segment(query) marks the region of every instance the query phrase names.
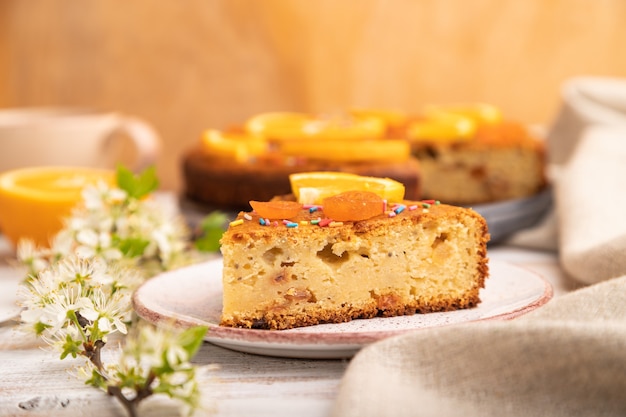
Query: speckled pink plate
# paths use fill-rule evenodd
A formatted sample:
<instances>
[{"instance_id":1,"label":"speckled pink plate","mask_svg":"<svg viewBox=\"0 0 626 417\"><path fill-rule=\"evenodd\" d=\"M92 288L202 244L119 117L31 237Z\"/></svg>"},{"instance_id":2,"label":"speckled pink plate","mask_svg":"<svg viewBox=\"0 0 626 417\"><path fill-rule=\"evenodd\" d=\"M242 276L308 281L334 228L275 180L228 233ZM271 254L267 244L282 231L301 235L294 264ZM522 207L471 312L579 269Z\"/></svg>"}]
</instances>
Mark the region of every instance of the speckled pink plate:
<instances>
[{"instance_id":1,"label":"speckled pink plate","mask_svg":"<svg viewBox=\"0 0 626 417\"><path fill-rule=\"evenodd\" d=\"M365 345L384 338L419 329L490 319L510 319L526 313L546 303L553 295L551 285L541 277L532 272L510 264L494 260L490 261L490 277L481 293L481 303L475 308L442 313L418 314L410 316L356 320L347 323L319 325L288 330L276 331L230 328L219 326L222 303L221 258L161 274L143 284L133 295L133 304L139 316L157 325L173 325L179 327L188 327L196 325L206 325L209 329L205 338L210 343L238 351L264 355L298 358L344 358L352 356Z\"/></svg>"}]
</instances>

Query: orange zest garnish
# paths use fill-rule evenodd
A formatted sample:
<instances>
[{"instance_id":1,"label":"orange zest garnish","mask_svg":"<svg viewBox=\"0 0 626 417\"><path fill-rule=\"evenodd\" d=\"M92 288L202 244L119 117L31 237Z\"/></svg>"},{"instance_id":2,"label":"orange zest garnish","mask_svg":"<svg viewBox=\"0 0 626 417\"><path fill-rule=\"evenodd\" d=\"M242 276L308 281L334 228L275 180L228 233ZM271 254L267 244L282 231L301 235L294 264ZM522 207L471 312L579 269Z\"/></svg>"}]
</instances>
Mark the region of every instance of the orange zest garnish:
<instances>
[{"instance_id":1,"label":"orange zest garnish","mask_svg":"<svg viewBox=\"0 0 626 417\"><path fill-rule=\"evenodd\" d=\"M251 206L260 217L271 219L288 219L296 216L302 208L302 204L291 201L271 201L267 202L253 201L249 201Z\"/></svg>"},{"instance_id":2,"label":"orange zest garnish","mask_svg":"<svg viewBox=\"0 0 626 417\"><path fill-rule=\"evenodd\" d=\"M378 194L368 191L349 191L330 197L323 199L323 209L326 216L336 221L358 221L367 219L382 214L384 205L383 200Z\"/></svg>"}]
</instances>

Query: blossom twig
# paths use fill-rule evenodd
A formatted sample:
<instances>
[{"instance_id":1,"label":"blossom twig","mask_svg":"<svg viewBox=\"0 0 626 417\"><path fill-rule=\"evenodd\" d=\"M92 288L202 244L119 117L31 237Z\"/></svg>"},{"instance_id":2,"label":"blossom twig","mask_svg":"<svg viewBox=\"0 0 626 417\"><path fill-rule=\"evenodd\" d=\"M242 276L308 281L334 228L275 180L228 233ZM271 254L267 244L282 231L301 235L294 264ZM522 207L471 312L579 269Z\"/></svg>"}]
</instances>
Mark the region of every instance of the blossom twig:
<instances>
[{"instance_id":1,"label":"blossom twig","mask_svg":"<svg viewBox=\"0 0 626 417\"><path fill-rule=\"evenodd\" d=\"M103 184L83 190L83 204L76 207L63 228L55 237L50 248L37 248L31 241L21 241L18 246L18 260L28 268L28 276L20 290L23 309L21 316L22 327L30 330L60 352L60 358L83 356L87 359L86 366L79 370L87 384L100 388L120 401L131 417L136 416L139 402L154 394L164 394L183 403L190 413L198 407L200 395L191 359L201 345L206 328L200 327L179 331L161 329L144 323L135 326L136 319L131 304L131 294L145 280L157 273L184 265L194 260L190 250L188 231L181 220L166 214L149 196L158 183L152 169L136 177L126 169L118 168L118 188ZM102 351L111 335L128 333L117 363L105 364L102 360Z\"/></svg>"}]
</instances>

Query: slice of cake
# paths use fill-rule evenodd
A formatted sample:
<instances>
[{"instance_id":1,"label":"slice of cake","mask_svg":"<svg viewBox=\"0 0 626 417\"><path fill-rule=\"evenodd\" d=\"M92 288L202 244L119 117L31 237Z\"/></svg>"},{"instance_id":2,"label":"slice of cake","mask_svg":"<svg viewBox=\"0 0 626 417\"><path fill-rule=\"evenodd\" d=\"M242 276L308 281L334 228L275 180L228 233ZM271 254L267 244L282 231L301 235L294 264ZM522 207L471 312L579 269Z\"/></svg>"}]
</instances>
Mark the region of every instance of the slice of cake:
<instances>
[{"instance_id":1,"label":"slice of cake","mask_svg":"<svg viewBox=\"0 0 626 417\"><path fill-rule=\"evenodd\" d=\"M263 329L286 329L317 324L345 322L350 320L454 310L476 306L480 302L479 293L488 275L486 245L489 237L485 220L473 210L427 201L407 201L388 203L371 191L359 191L326 198L321 205L304 205L294 202L280 201L269 207L256 205L256 210L240 213L222 237L223 269L223 308L221 326Z\"/></svg>"}]
</instances>

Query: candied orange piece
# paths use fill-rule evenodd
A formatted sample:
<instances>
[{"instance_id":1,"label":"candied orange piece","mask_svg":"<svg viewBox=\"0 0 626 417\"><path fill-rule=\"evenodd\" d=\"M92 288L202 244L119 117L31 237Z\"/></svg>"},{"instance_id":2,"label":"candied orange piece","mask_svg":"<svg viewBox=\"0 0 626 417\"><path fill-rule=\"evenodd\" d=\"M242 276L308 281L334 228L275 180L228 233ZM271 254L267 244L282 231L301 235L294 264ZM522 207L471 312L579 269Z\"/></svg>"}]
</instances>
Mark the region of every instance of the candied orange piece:
<instances>
[{"instance_id":1,"label":"candied orange piece","mask_svg":"<svg viewBox=\"0 0 626 417\"><path fill-rule=\"evenodd\" d=\"M271 201L267 202L253 201L249 201L251 206L262 218L277 219L288 219L296 216L302 208L302 204L292 201Z\"/></svg>"},{"instance_id":2,"label":"candied orange piece","mask_svg":"<svg viewBox=\"0 0 626 417\"><path fill-rule=\"evenodd\" d=\"M378 194L368 191L348 191L323 199L323 208L325 215L336 221L357 221L364 220L382 214L384 205L383 200Z\"/></svg>"}]
</instances>

